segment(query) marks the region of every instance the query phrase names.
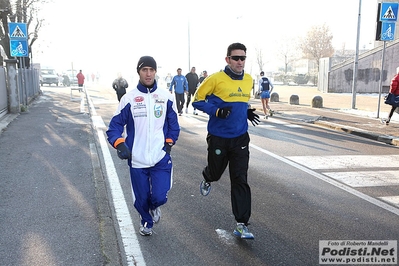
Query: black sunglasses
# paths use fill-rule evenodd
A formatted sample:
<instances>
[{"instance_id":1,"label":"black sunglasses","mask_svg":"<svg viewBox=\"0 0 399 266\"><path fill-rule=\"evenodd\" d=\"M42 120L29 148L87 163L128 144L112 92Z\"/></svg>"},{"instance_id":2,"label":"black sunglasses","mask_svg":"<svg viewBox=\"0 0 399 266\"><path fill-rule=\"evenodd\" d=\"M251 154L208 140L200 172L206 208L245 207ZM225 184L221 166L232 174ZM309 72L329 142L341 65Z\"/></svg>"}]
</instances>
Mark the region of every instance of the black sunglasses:
<instances>
[{"instance_id":1,"label":"black sunglasses","mask_svg":"<svg viewBox=\"0 0 399 266\"><path fill-rule=\"evenodd\" d=\"M240 61L238 60L245 61L246 60L246 56L228 56L228 58L233 59L235 61Z\"/></svg>"}]
</instances>

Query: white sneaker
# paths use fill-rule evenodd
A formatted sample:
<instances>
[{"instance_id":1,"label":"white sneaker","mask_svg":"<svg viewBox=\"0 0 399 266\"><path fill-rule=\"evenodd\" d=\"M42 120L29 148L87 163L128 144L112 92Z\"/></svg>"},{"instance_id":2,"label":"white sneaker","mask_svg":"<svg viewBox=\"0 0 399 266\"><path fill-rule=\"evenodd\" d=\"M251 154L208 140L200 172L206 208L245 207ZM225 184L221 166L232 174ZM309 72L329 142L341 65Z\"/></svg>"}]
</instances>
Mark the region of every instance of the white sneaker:
<instances>
[{"instance_id":1,"label":"white sneaker","mask_svg":"<svg viewBox=\"0 0 399 266\"><path fill-rule=\"evenodd\" d=\"M142 224L139 230L140 235L145 236L151 236L152 234L152 228L149 228L143 225ZM147 224L146 222L145 225Z\"/></svg>"},{"instance_id":2,"label":"white sneaker","mask_svg":"<svg viewBox=\"0 0 399 266\"><path fill-rule=\"evenodd\" d=\"M152 230L153 229L149 228L142 226L139 231L140 235L145 236L151 236L152 234Z\"/></svg>"},{"instance_id":3,"label":"white sneaker","mask_svg":"<svg viewBox=\"0 0 399 266\"><path fill-rule=\"evenodd\" d=\"M188 109L187 107L185 111L186 113L187 115L188 113Z\"/></svg>"},{"instance_id":4,"label":"white sneaker","mask_svg":"<svg viewBox=\"0 0 399 266\"><path fill-rule=\"evenodd\" d=\"M154 223L158 223L160 220L161 216L161 212L160 207L155 208L157 209L151 210L150 209L150 213L153 219Z\"/></svg>"},{"instance_id":5,"label":"white sneaker","mask_svg":"<svg viewBox=\"0 0 399 266\"><path fill-rule=\"evenodd\" d=\"M382 124L389 125L390 120L388 119L381 118L380 121Z\"/></svg>"}]
</instances>

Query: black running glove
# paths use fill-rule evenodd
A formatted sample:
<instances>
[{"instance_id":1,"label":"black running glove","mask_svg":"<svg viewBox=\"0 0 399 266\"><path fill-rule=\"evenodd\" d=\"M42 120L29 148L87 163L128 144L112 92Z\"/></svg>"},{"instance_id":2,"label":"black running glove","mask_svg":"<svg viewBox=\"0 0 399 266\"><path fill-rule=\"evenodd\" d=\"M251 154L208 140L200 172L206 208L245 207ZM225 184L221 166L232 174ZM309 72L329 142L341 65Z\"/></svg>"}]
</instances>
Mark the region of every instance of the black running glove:
<instances>
[{"instance_id":1,"label":"black running glove","mask_svg":"<svg viewBox=\"0 0 399 266\"><path fill-rule=\"evenodd\" d=\"M231 112L232 107L225 107L221 108L218 108L216 112L216 116L223 119L227 118Z\"/></svg>"},{"instance_id":2,"label":"black running glove","mask_svg":"<svg viewBox=\"0 0 399 266\"><path fill-rule=\"evenodd\" d=\"M253 125L254 126L258 125L260 121L259 119L259 115L255 113L254 114L255 108L252 109L247 109L247 116L248 120L250 120Z\"/></svg>"},{"instance_id":3,"label":"black running glove","mask_svg":"<svg viewBox=\"0 0 399 266\"><path fill-rule=\"evenodd\" d=\"M168 154L170 154L173 144L174 146L173 140L168 138L168 140L167 138L164 144L163 150Z\"/></svg>"},{"instance_id":4,"label":"black running glove","mask_svg":"<svg viewBox=\"0 0 399 266\"><path fill-rule=\"evenodd\" d=\"M116 146L117 152L118 157L123 160L124 159L131 159L131 152L129 148L125 143L124 141Z\"/></svg>"}]
</instances>

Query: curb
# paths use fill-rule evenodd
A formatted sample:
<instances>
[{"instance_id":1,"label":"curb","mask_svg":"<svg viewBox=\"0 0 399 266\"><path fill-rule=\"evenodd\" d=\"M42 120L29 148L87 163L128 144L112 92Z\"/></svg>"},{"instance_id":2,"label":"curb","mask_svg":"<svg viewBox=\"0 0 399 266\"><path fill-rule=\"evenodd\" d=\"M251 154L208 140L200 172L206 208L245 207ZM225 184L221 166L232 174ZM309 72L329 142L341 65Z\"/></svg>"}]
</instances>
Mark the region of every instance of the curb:
<instances>
[{"instance_id":1,"label":"curb","mask_svg":"<svg viewBox=\"0 0 399 266\"><path fill-rule=\"evenodd\" d=\"M333 129L337 131L341 131L350 134L377 141L396 146L399 146L399 138L393 136L385 135L381 135L371 132L357 128L348 126L341 125L339 124L322 121L313 121L314 124L322 126Z\"/></svg>"},{"instance_id":2,"label":"curb","mask_svg":"<svg viewBox=\"0 0 399 266\"><path fill-rule=\"evenodd\" d=\"M5 128L7 128L10 123L21 114L19 113L17 114L6 114L4 117L0 118L0 134L2 133Z\"/></svg>"}]
</instances>

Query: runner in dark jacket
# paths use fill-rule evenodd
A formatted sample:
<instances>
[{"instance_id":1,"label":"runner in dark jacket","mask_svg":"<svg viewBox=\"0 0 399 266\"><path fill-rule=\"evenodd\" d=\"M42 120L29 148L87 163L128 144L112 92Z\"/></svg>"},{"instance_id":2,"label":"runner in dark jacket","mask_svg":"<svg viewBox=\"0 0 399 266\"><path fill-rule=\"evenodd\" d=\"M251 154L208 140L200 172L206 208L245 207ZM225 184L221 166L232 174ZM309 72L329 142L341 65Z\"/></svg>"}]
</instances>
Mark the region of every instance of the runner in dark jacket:
<instances>
[{"instance_id":1,"label":"runner in dark jacket","mask_svg":"<svg viewBox=\"0 0 399 266\"><path fill-rule=\"evenodd\" d=\"M196 67L192 67L190 72L185 76L187 80L189 89L188 91L187 98L186 109L186 113L188 113L188 107L190 103L191 99L191 95L192 97L195 93L199 80L198 76L195 71L196 71ZM195 107L193 113L197 115Z\"/></svg>"},{"instance_id":2,"label":"runner in dark jacket","mask_svg":"<svg viewBox=\"0 0 399 266\"><path fill-rule=\"evenodd\" d=\"M113 81L112 86L116 92L117 96L119 102L120 100L125 93L126 95L126 88L128 88L128 82L123 78L121 74L118 74L118 78Z\"/></svg>"}]
</instances>

